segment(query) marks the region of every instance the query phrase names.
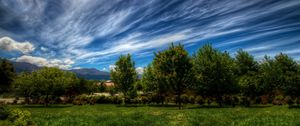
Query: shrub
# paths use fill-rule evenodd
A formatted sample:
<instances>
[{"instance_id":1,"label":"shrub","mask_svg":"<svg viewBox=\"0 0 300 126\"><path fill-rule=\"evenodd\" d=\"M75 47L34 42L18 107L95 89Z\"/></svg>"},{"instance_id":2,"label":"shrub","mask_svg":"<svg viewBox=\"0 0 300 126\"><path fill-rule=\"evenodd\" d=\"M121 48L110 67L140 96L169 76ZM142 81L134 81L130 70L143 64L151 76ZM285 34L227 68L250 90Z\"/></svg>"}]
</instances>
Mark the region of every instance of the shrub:
<instances>
[{"instance_id":1,"label":"shrub","mask_svg":"<svg viewBox=\"0 0 300 126\"><path fill-rule=\"evenodd\" d=\"M186 104L189 103L189 96L185 94L184 94L180 96L180 98L182 102L182 103Z\"/></svg>"},{"instance_id":2,"label":"shrub","mask_svg":"<svg viewBox=\"0 0 300 126\"><path fill-rule=\"evenodd\" d=\"M284 97L285 96L279 95L275 97L272 103L275 105L281 105L285 104Z\"/></svg>"},{"instance_id":3,"label":"shrub","mask_svg":"<svg viewBox=\"0 0 300 126\"><path fill-rule=\"evenodd\" d=\"M31 113L29 111L17 109L9 109L4 106L1 106L0 109L0 120L4 120L0 123L2 125L23 126L31 126L35 125L31 119Z\"/></svg>"},{"instance_id":4,"label":"shrub","mask_svg":"<svg viewBox=\"0 0 300 126\"><path fill-rule=\"evenodd\" d=\"M294 100L289 96L288 95L285 99L286 103L289 105L293 105L294 104Z\"/></svg>"},{"instance_id":5,"label":"shrub","mask_svg":"<svg viewBox=\"0 0 300 126\"><path fill-rule=\"evenodd\" d=\"M261 104L268 104L269 102L269 96L268 95L264 95L260 97L261 101Z\"/></svg>"},{"instance_id":6,"label":"shrub","mask_svg":"<svg viewBox=\"0 0 300 126\"><path fill-rule=\"evenodd\" d=\"M31 113L28 111L17 109L13 109L9 111L9 114L7 119L12 122L14 122L12 123L16 126L30 126L34 125L33 121L31 119Z\"/></svg>"},{"instance_id":7,"label":"shrub","mask_svg":"<svg viewBox=\"0 0 300 126\"><path fill-rule=\"evenodd\" d=\"M251 102L250 98L246 97L242 97L241 105L244 105L245 107L249 107L251 103Z\"/></svg>"},{"instance_id":8,"label":"shrub","mask_svg":"<svg viewBox=\"0 0 300 126\"><path fill-rule=\"evenodd\" d=\"M9 113L8 109L6 107L2 106L0 106L0 120L4 120L8 117Z\"/></svg>"},{"instance_id":9,"label":"shrub","mask_svg":"<svg viewBox=\"0 0 300 126\"><path fill-rule=\"evenodd\" d=\"M189 103L194 104L195 104L195 100L196 101L194 96L189 96Z\"/></svg>"},{"instance_id":10,"label":"shrub","mask_svg":"<svg viewBox=\"0 0 300 126\"><path fill-rule=\"evenodd\" d=\"M202 96L197 96L195 100L197 104L198 103L199 105L203 105L205 102L205 101Z\"/></svg>"}]
</instances>

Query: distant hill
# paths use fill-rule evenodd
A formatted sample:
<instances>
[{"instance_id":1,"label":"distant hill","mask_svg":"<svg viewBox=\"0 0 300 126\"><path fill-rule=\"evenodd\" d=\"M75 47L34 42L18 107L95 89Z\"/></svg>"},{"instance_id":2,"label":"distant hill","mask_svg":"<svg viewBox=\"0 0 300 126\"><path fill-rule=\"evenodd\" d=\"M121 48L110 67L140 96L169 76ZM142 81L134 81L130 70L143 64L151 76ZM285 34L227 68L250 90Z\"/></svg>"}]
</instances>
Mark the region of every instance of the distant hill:
<instances>
[{"instance_id":1,"label":"distant hill","mask_svg":"<svg viewBox=\"0 0 300 126\"><path fill-rule=\"evenodd\" d=\"M110 78L110 74L109 72L101 71L98 70L94 68L84 68L80 69L75 69L69 70L74 73L79 77L80 77L91 80L109 80Z\"/></svg>"},{"instance_id":2,"label":"distant hill","mask_svg":"<svg viewBox=\"0 0 300 126\"><path fill-rule=\"evenodd\" d=\"M23 62L12 62L13 66L14 66L15 70L17 73L26 72L31 72L39 69L39 67L35 65L29 63Z\"/></svg>"},{"instance_id":3,"label":"distant hill","mask_svg":"<svg viewBox=\"0 0 300 126\"><path fill-rule=\"evenodd\" d=\"M81 69L75 69L67 70L74 73L79 77L81 77L90 80L109 80L110 78L110 72L100 71L94 68L83 68ZM29 63L23 62L12 62L13 66L14 66L15 70L17 73L26 72L31 72L39 69L41 68L37 66Z\"/></svg>"}]
</instances>

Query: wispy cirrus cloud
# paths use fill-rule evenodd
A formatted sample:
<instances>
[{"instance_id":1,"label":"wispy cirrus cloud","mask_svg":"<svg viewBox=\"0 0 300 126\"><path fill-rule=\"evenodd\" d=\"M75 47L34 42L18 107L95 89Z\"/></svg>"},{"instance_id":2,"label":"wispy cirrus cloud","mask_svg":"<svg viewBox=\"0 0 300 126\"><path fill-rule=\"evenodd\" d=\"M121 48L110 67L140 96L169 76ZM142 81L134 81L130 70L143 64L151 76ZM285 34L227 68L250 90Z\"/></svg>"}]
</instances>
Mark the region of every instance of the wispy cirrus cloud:
<instances>
[{"instance_id":1,"label":"wispy cirrus cloud","mask_svg":"<svg viewBox=\"0 0 300 126\"><path fill-rule=\"evenodd\" d=\"M109 69L109 65L113 63L121 54L132 53L134 59L138 62L137 66L144 66L143 61L149 62L153 56L151 52L161 50L171 43L181 43L187 47L189 52L193 52L204 43L209 42L222 50L229 50L233 52L240 47L251 52L254 56L259 57L263 54L273 54L278 51L287 52L287 49L296 50L299 44L300 26L299 22L300 10L300 2L297 0L280 1L274 0L266 1L254 0L250 1L242 0L207 1L203 0L187 0L183 1L179 0L167 1L152 0L130 1L106 1L84 0L44 1L31 0L29 1L0 1L0 37L8 36L13 39L31 41L37 49L31 52L33 57L41 57L47 59L73 59L75 63L71 65L83 67L93 67ZM300 57L296 51L289 52L293 57ZM294 47L290 46L292 43Z\"/></svg>"}]
</instances>

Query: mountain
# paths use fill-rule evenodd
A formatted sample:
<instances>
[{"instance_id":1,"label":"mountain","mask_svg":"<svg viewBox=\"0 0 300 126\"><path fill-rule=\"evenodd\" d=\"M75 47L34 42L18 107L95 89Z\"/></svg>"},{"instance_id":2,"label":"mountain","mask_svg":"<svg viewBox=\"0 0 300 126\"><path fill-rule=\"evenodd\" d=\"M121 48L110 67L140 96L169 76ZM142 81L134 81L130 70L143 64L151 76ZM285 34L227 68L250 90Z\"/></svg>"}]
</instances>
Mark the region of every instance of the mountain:
<instances>
[{"instance_id":1,"label":"mountain","mask_svg":"<svg viewBox=\"0 0 300 126\"><path fill-rule=\"evenodd\" d=\"M110 78L110 72L100 71L94 68L83 68L81 69L75 69L67 70L74 73L79 77L81 77L90 80L109 80ZM17 73L26 72L31 72L39 69L42 68L35 65L29 63L23 62L12 62L13 66L14 66L15 70Z\"/></svg>"},{"instance_id":2,"label":"mountain","mask_svg":"<svg viewBox=\"0 0 300 126\"><path fill-rule=\"evenodd\" d=\"M91 80L109 80L110 78L110 74L109 72L101 71L98 70L94 68L83 68L79 69L75 69L69 70L74 73L79 77L80 77Z\"/></svg>"},{"instance_id":3,"label":"mountain","mask_svg":"<svg viewBox=\"0 0 300 126\"><path fill-rule=\"evenodd\" d=\"M39 69L40 67L37 66L29 63L23 62L12 62L13 66L14 66L15 70L17 73L26 72L31 72Z\"/></svg>"}]
</instances>

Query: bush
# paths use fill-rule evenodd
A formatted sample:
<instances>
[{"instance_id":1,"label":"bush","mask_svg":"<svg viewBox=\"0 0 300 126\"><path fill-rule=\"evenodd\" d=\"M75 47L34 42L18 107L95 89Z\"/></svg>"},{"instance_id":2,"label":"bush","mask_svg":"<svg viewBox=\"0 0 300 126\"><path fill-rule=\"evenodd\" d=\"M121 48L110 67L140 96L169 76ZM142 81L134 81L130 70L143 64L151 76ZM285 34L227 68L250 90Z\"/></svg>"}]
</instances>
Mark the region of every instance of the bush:
<instances>
[{"instance_id":1,"label":"bush","mask_svg":"<svg viewBox=\"0 0 300 126\"><path fill-rule=\"evenodd\" d=\"M289 105L293 105L294 104L294 100L289 96L288 95L285 99L286 103Z\"/></svg>"},{"instance_id":2,"label":"bush","mask_svg":"<svg viewBox=\"0 0 300 126\"><path fill-rule=\"evenodd\" d=\"M251 103L251 99L247 97L242 97L241 105L244 105L245 107L249 107Z\"/></svg>"},{"instance_id":3,"label":"bush","mask_svg":"<svg viewBox=\"0 0 300 126\"><path fill-rule=\"evenodd\" d=\"M285 104L284 96L280 95L279 95L275 97L272 103L275 105L281 105Z\"/></svg>"},{"instance_id":4,"label":"bush","mask_svg":"<svg viewBox=\"0 0 300 126\"><path fill-rule=\"evenodd\" d=\"M190 96L189 99L189 103L194 104L195 104L196 100L197 99L193 96Z\"/></svg>"},{"instance_id":5,"label":"bush","mask_svg":"<svg viewBox=\"0 0 300 126\"><path fill-rule=\"evenodd\" d=\"M2 106L0 108L0 119L3 120L0 124L2 125L6 125L21 126L31 126L35 125L31 119L31 113L29 111L17 109L7 109L6 107Z\"/></svg>"},{"instance_id":6,"label":"bush","mask_svg":"<svg viewBox=\"0 0 300 126\"><path fill-rule=\"evenodd\" d=\"M8 120L12 121L15 126L30 126L34 125L34 124L31 119L31 113L28 111L17 109L13 109L11 110L10 110L8 118Z\"/></svg>"},{"instance_id":7,"label":"bush","mask_svg":"<svg viewBox=\"0 0 300 126\"><path fill-rule=\"evenodd\" d=\"M197 96L195 100L197 104L198 103L199 105L203 105L205 102L204 98L201 96Z\"/></svg>"},{"instance_id":8,"label":"bush","mask_svg":"<svg viewBox=\"0 0 300 126\"><path fill-rule=\"evenodd\" d=\"M182 102L182 103L186 104L189 103L189 96L185 94L184 94L180 96L180 98Z\"/></svg>"},{"instance_id":9,"label":"bush","mask_svg":"<svg viewBox=\"0 0 300 126\"><path fill-rule=\"evenodd\" d=\"M3 106L1 106L0 109L0 120L4 120L7 119L7 118L9 114L9 112L7 108Z\"/></svg>"}]
</instances>

